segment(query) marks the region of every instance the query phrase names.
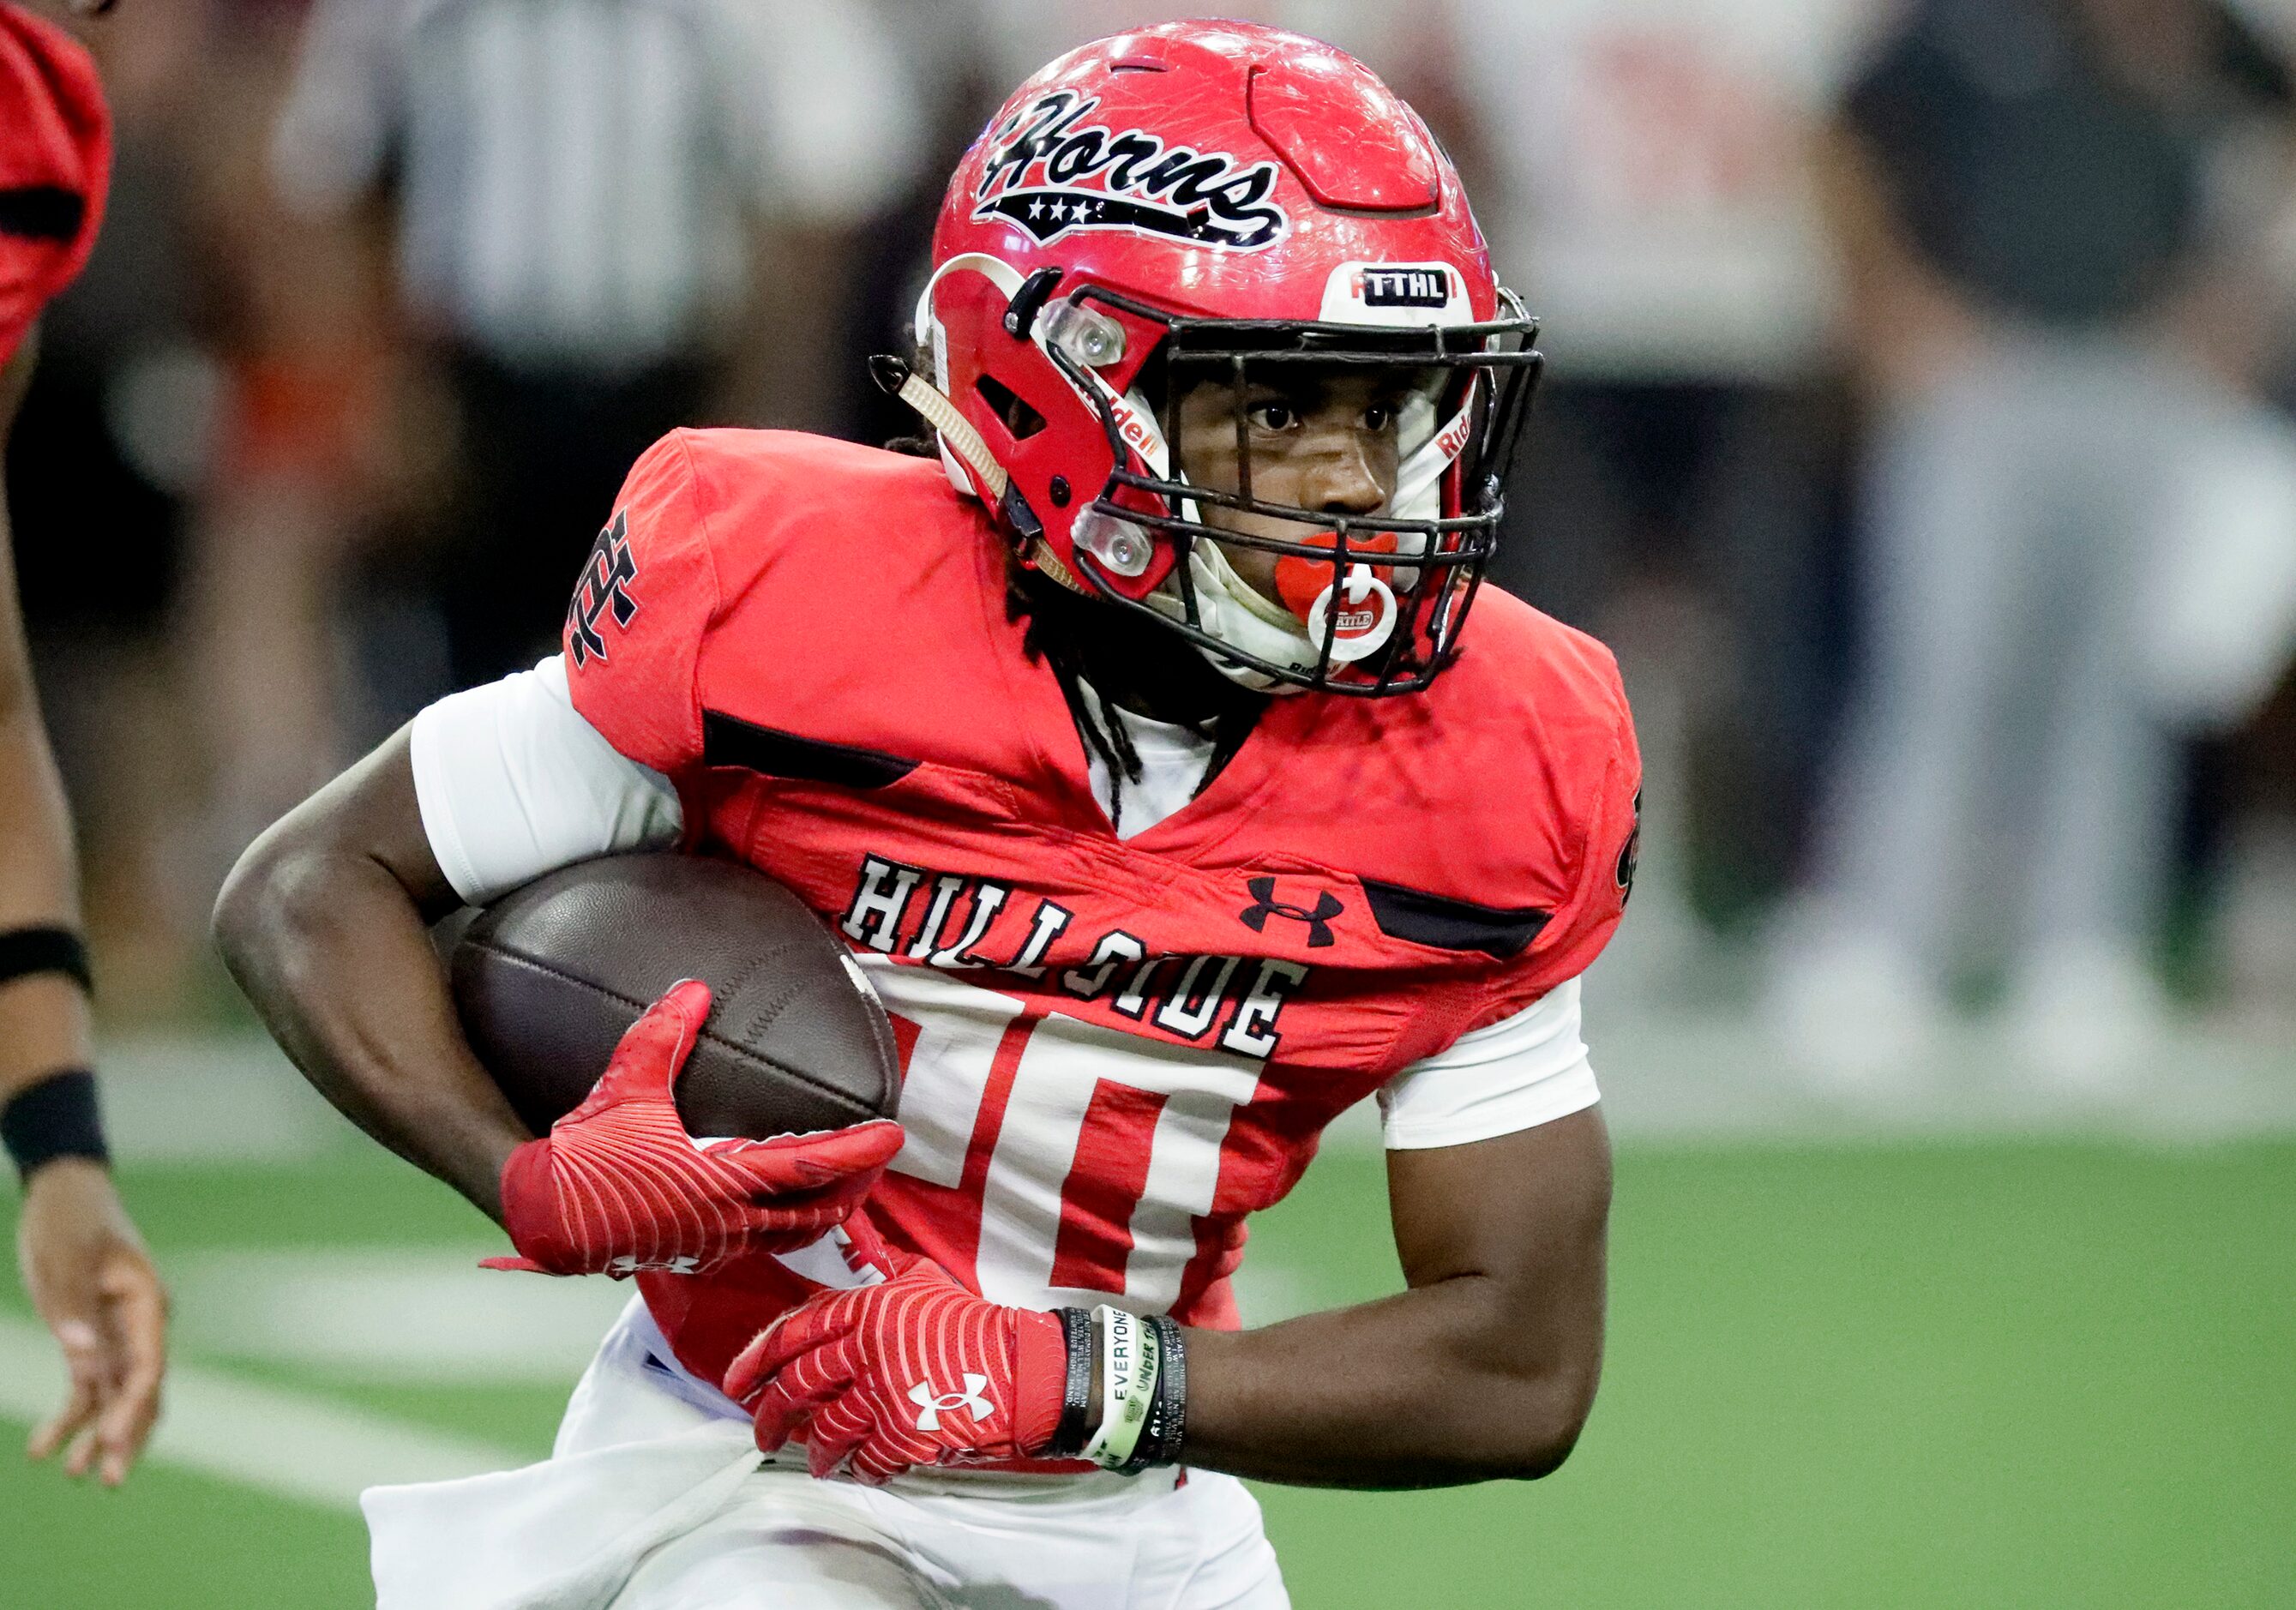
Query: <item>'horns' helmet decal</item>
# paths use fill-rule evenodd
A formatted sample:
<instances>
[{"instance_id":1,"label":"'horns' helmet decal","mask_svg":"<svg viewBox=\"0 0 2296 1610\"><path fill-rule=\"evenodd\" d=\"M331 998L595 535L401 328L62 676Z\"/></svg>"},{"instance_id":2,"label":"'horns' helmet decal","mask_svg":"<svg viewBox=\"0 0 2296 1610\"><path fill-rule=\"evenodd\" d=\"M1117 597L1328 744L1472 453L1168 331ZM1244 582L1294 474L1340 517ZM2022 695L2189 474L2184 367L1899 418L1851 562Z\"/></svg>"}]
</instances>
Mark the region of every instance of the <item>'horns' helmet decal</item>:
<instances>
[{"instance_id":1,"label":"'horns' helmet decal","mask_svg":"<svg viewBox=\"0 0 2296 1610\"><path fill-rule=\"evenodd\" d=\"M1218 248L1258 251L1279 239L1290 220L1283 209L1267 201L1279 173L1272 160L1246 165L1229 154L1169 146L1154 132L1135 127L1116 131L1080 123L1100 103L1067 91L1054 91L1003 119L990 136L993 144L977 190L976 218L996 214L1016 222L1042 245L1078 229L1127 229L1157 234Z\"/></svg>"}]
</instances>

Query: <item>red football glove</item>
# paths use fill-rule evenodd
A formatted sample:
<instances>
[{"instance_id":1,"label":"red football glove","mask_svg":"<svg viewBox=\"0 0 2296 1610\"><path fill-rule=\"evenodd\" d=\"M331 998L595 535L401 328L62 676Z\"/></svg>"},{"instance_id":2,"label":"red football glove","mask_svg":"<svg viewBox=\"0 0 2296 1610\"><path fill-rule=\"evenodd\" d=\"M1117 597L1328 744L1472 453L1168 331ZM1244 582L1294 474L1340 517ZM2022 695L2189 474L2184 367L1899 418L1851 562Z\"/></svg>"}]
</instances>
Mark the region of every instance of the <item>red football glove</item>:
<instances>
[{"instance_id":1,"label":"red football glove","mask_svg":"<svg viewBox=\"0 0 2296 1610\"><path fill-rule=\"evenodd\" d=\"M802 1433L813 1475L825 1477L847 1461L856 1479L874 1486L914 1466L990 1465L1033 1456L1051 1443L1062 1412L1067 1352L1062 1322L1052 1314L998 1305L968 1292L935 1262L894 1254L898 1272L883 1284L820 1294L762 1332L732 1363L724 1391L753 1411L757 1445L769 1454Z\"/></svg>"},{"instance_id":2,"label":"red football glove","mask_svg":"<svg viewBox=\"0 0 2296 1610\"><path fill-rule=\"evenodd\" d=\"M757 1140L697 1141L685 1131L672 1100L672 1087L710 1009L709 986L690 979L674 987L627 1031L602 1078L581 1105L554 1124L549 1136L517 1147L503 1168L501 1182L504 1224L521 1257L485 1259L485 1267L568 1275L664 1270L693 1274L750 1251L786 1252L809 1244L842 1221L860 1202L904 1140L899 1124L879 1119L840 1129Z\"/></svg>"}]
</instances>

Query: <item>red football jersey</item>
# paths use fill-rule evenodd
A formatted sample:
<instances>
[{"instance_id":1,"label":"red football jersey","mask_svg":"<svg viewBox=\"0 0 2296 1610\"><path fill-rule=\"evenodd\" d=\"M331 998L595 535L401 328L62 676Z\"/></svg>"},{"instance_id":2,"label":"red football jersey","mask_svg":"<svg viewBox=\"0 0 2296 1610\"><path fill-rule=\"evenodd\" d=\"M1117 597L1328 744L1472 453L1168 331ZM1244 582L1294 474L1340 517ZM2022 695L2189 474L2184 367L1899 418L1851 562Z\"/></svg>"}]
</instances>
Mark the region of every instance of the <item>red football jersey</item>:
<instances>
[{"instance_id":1,"label":"red football jersey","mask_svg":"<svg viewBox=\"0 0 2296 1610\"><path fill-rule=\"evenodd\" d=\"M564 645L574 705L624 755L669 776L685 802L688 848L739 858L791 886L855 949L891 1014L906 1069L900 1113L908 1138L868 1210L885 1232L994 1300L1037 1308L1110 1301L1201 1325L1234 1324L1227 1287L1251 1212L1280 1200L1307 1165L1326 1123L1408 1064L1517 1011L1587 967L1616 926L1631 875L1639 760L1613 659L1595 641L1488 587L1472 613L1459 661L1425 694L1376 701L1311 694L1275 699L1235 757L1193 803L1129 840L1118 838L1090 789L1085 750L1054 671L1023 653L1023 627L1007 618L1005 543L933 462L788 432L678 431L639 461L570 606ZM762 1254L701 1277L641 1276L645 1298L681 1361L705 1379L808 1286Z\"/></svg>"}]
</instances>

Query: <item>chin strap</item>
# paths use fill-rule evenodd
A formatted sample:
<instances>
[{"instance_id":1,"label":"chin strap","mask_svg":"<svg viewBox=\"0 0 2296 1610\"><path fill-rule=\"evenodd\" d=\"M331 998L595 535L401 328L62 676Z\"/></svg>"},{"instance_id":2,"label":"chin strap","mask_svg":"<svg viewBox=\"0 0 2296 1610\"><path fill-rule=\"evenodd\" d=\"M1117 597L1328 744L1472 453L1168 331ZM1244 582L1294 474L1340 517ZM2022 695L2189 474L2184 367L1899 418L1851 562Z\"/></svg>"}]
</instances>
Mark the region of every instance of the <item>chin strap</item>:
<instances>
[{"instance_id":1,"label":"chin strap","mask_svg":"<svg viewBox=\"0 0 2296 1610\"><path fill-rule=\"evenodd\" d=\"M950 399L912 369L909 364L897 356L881 354L868 358L871 378L885 391L912 409L932 426L976 477L992 506L1003 501L1010 478L978 432Z\"/></svg>"},{"instance_id":2,"label":"chin strap","mask_svg":"<svg viewBox=\"0 0 2296 1610\"><path fill-rule=\"evenodd\" d=\"M901 357L878 354L868 360L872 378L883 390L919 415L938 433L947 450L955 454L971 472L989 504L1013 514L1010 477L979 433L949 398L917 374ZM1095 596L1028 527L1032 523L1017 518L1013 521L1022 539L1021 556L1059 585L1086 597Z\"/></svg>"},{"instance_id":3,"label":"chin strap","mask_svg":"<svg viewBox=\"0 0 2296 1610\"><path fill-rule=\"evenodd\" d=\"M1318 655L1298 619L1244 581L1214 542L1200 539L1190 543L1187 559L1197 605L1198 628L1260 659L1301 669L1315 666ZM1226 678L1253 691L1274 695L1307 692L1304 687L1242 664L1199 644L1198 652ZM1144 600L1150 606L1168 618L1185 624L1185 604L1172 578Z\"/></svg>"},{"instance_id":4,"label":"chin strap","mask_svg":"<svg viewBox=\"0 0 2296 1610\"><path fill-rule=\"evenodd\" d=\"M1097 597L1098 594L1079 580L1056 556L1048 544L1039 538L1032 541L1029 549L1024 557L1055 583L1084 597Z\"/></svg>"}]
</instances>

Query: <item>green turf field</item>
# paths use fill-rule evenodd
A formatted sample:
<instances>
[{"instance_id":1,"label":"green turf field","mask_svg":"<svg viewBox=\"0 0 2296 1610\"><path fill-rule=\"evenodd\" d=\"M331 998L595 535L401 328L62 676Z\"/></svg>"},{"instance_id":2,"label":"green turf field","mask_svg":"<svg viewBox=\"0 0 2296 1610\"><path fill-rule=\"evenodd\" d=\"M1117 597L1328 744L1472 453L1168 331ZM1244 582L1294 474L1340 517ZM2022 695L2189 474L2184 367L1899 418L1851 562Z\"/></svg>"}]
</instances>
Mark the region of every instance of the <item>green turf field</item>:
<instances>
[{"instance_id":1,"label":"green turf field","mask_svg":"<svg viewBox=\"0 0 2296 1610\"><path fill-rule=\"evenodd\" d=\"M1301 1606L2296 1606L2296 1142L2169 1151L2070 1145L1626 1150L1620 1167L1609 1371L1591 1428L1572 1463L1546 1483L1402 1496L1264 1491L1270 1526ZM51 1472L0 1462L0 1604L68 1610L359 1606L365 1585L363 1527L349 1511L155 1464L119 1493L70 1490ZM280 1250L328 1255L425 1246L455 1269L484 1240L473 1216L420 1178L364 1149L324 1164L130 1171L126 1188L164 1260L188 1269L218 1254ZM384 1381L310 1359L207 1355L187 1342L184 1359L216 1378L531 1456L545 1449L561 1390L548 1382L430 1384L401 1369ZM1254 1240L1261 1291L1317 1306L1374 1295L1397 1284L1375 1157L1334 1150ZM184 1314L185 1335L215 1335L228 1315Z\"/></svg>"}]
</instances>

